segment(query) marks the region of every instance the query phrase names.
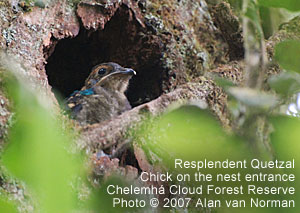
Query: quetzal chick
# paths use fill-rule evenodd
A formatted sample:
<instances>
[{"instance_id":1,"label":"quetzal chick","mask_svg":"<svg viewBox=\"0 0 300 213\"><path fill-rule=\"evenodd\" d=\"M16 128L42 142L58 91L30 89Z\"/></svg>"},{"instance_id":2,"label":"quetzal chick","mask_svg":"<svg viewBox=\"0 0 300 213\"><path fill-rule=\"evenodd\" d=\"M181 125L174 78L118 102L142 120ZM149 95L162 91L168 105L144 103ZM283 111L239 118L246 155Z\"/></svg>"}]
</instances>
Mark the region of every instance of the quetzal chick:
<instances>
[{"instance_id":1,"label":"quetzal chick","mask_svg":"<svg viewBox=\"0 0 300 213\"><path fill-rule=\"evenodd\" d=\"M73 92L67 100L67 107L70 109L72 118L73 118L83 125L97 123L107 120L132 108L127 98L124 93L128 86L129 81L133 75L137 74L132 68L124 68L117 64L112 62L99 64L94 67L81 90Z\"/></svg>"}]
</instances>

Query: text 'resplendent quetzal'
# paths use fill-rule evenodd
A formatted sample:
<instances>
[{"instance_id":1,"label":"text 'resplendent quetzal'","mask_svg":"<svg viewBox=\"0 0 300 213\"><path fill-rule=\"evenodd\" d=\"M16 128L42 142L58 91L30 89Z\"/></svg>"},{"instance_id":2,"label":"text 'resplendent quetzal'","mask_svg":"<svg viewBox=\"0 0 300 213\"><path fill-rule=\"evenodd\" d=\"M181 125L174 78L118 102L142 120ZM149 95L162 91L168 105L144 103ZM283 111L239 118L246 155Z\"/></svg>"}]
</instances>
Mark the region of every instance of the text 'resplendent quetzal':
<instances>
[{"instance_id":1,"label":"text 'resplendent quetzal'","mask_svg":"<svg viewBox=\"0 0 300 213\"><path fill-rule=\"evenodd\" d=\"M89 76L85 82L85 86L79 91L74 91L71 95L67 100L67 107L70 109L72 118L76 119L79 123L83 125L97 123L107 120L128 110L132 108L124 93L126 91L129 81L133 75L136 75L136 72L132 69L128 68L124 68L117 64L112 62L107 63L103 63L95 66Z\"/></svg>"}]
</instances>

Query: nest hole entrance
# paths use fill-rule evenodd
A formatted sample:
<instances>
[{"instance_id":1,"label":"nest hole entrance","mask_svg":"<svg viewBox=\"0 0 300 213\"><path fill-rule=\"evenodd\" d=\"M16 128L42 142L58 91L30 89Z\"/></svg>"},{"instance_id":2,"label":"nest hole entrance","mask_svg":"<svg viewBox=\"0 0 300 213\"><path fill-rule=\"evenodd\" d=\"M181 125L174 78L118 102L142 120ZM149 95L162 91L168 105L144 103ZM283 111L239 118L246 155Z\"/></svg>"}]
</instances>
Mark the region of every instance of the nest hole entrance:
<instances>
[{"instance_id":1,"label":"nest hole entrance","mask_svg":"<svg viewBox=\"0 0 300 213\"><path fill-rule=\"evenodd\" d=\"M124 67L130 67L137 71L137 75L130 80L129 87L126 93L128 99L133 107L159 97L162 93L162 86L164 74L164 69L161 61L163 49L162 42L155 36L139 25L127 7L121 6L116 12L109 22L107 22L103 30L99 30L95 31L87 30L82 26L78 36L74 38L68 38L57 41L53 40L53 46L44 50L47 63L45 67L49 83L54 91L58 92L63 98L67 97L75 90L80 90L89 74L93 66L105 62L115 62Z\"/></svg>"}]
</instances>

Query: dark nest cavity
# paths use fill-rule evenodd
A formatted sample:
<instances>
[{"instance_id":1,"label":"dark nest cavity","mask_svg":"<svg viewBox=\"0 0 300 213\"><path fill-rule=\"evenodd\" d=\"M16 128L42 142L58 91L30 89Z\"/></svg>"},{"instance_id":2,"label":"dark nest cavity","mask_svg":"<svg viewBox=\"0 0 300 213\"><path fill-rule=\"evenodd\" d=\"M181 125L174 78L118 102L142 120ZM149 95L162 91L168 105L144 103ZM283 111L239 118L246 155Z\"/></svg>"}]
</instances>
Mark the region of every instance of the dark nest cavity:
<instances>
[{"instance_id":1,"label":"dark nest cavity","mask_svg":"<svg viewBox=\"0 0 300 213\"><path fill-rule=\"evenodd\" d=\"M68 97L74 90L79 90L83 85L91 70L91 68L97 64L105 62L115 62L124 67L130 67L137 71L137 75L131 79L126 95L133 107L159 97L162 93L162 87L163 79L166 73L162 65L162 58L164 46L159 38L140 26L136 20L130 16L130 11L126 6L121 6L109 22L107 22L103 30L91 31L85 29L82 25L79 35L74 38L69 38L57 41L53 40L53 46L44 50L47 63L45 67L49 83L55 91L59 93L64 98Z\"/></svg>"}]
</instances>

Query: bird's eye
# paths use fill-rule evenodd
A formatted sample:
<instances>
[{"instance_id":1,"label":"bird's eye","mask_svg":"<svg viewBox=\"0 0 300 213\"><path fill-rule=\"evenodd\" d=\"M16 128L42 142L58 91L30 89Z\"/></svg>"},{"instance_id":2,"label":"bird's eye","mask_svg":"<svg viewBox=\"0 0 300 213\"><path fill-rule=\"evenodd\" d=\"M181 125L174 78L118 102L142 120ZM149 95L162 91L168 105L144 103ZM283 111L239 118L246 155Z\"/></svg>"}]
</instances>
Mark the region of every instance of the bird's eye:
<instances>
[{"instance_id":1,"label":"bird's eye","mask_svg":"<svg viewBox=\"0 0 300 213\"><path fill-rule=\"evenodd\" d=\"M105 68L101 68L100 70L99 68L98 74L101 75L105 74L106 73L106 69Z\"/></svg>"}]
</instances>

